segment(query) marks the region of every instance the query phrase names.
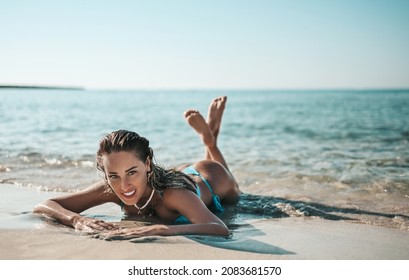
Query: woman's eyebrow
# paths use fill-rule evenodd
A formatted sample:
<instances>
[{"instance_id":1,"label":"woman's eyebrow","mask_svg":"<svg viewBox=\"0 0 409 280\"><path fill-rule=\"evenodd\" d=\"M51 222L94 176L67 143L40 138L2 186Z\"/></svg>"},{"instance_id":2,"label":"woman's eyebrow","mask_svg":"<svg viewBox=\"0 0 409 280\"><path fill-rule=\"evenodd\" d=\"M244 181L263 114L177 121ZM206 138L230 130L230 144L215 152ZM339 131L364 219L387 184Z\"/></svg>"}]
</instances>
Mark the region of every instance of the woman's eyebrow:
<instances>
[{"instance_id":1,"label":"woman's eyebrow","mask_svg":"<svg viewBox=\"0 0 409 280\"><path fill-rule=\"evenodd\" d=\"M134 169L137 169L138 167L139 166L134 166L130 168L126 170L125 169L125 173L126 173ZM114 171L110 171L109 174L115 175L118 174L118 173Z\"/></svg>"},{"instance_id":2,"label":"woman's eyebrow","mask_svg":"<svg viewBox=\"0 0 409 280\"><path fill-rule=\"evenodd\" d=\"M125 171L126 172L128 172L134 169L137 169L138 167L139 166L134 166L130 168Z\"/></svg>"}]
</instances>

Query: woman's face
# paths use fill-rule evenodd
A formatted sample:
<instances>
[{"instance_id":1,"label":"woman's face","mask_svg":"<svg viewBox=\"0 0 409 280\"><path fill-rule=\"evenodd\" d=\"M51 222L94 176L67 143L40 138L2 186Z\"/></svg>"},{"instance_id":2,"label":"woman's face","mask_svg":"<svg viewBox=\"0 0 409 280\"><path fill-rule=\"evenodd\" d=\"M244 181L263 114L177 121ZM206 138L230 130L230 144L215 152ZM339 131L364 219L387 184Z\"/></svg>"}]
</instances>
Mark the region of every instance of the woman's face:
<instances>
[{"instance_id":1,"label":"woman's face","mask_svg":"<svg viewBox=\"0 0 409 280\"><path fill-rule=\"evenodd\" d=\"M108 182L116 195L127 205L133 205L139 201L145 194L150 192L147 187L147 174L150 170L149 159L146 163L141 161L134 153L122 151L123 152L115 152L108 154L102 156L102 161Z\"/></svg>"}]
</instances>

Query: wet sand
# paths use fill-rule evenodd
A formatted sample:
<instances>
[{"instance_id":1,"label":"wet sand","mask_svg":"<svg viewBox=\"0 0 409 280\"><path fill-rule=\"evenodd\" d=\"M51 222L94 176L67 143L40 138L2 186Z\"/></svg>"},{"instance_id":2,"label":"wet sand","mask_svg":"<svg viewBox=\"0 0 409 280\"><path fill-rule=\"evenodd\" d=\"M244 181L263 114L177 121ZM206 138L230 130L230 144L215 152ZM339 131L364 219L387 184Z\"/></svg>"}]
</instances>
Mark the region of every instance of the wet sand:
<instances>
[{"instance_id":1,"label":"wet sand","mask_svg":"<svg viewBox=\"0 0 409 280\"><path fill-rule=\"evenodd\" d=\"M107 240L94 236L82 235L67 227L47 223L30 212L37 203L58 194L42 192L25 188L2 184L0 190L4 202L0 207L0 259L5 260L150 260L212 260L216 259L259 260L273 259L280 260L409 260L409 235L407 231L376 226L357 224L346 221L331 221L318 218L300 217L245 220L237 227L231 229L233 234L230 238L197 236L151 237L126 240ZM92 211L104 209L109 213L113 213L110 205Z\"/></svg>"}]
</instances>

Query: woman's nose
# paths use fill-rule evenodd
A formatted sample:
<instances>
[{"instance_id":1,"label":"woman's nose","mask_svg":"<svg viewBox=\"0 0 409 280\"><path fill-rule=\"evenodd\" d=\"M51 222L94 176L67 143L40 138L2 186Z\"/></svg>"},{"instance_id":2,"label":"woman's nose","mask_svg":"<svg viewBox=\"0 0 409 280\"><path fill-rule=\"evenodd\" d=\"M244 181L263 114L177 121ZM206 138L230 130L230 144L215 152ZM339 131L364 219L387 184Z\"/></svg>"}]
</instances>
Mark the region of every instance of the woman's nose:
<instances>
[{"instance_id":1,"label":"woman's nose","mask_svg":"<svg viewBox=\"0 0 409 280\"><path fill-rule=\"evenodd\" d=\"M129 180L126 178L125 177L122 181L122 186L121 184L122 189L126 191L129 187Z\"/></svg>"}]
</instances>

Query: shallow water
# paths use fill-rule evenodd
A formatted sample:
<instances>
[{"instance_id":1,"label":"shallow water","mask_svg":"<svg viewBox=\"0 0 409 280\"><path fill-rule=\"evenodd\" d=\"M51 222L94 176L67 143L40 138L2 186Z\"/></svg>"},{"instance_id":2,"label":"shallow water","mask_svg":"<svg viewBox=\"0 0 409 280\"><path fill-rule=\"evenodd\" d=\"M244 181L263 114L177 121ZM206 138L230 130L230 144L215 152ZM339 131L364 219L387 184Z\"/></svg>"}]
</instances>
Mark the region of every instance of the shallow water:
<instances>
[{"instance_id":1,"label":"shallow water","mask_svg":"<svg viewBox=\"0 0 409 280\"><path fill-rule=\"evenodd\" d=\"M222 95L228 96L219 145L245 194L240 203L233 211L243 215L282 217L287 216L310 216L331 219L341 218L359 222L409 229L409 121L409 90L344 91L134 91L83 91L6 89L0 91L0 183L47 191L74 192L100 179L93 162L99 139L105 134L118 129L128 129L136 131L150 140L158 163L168 167L201 159L204 153L199 138L183 120L183 111L189 108L198 108L205 116L210 99Z\"/></svg>"}]
</instances>

